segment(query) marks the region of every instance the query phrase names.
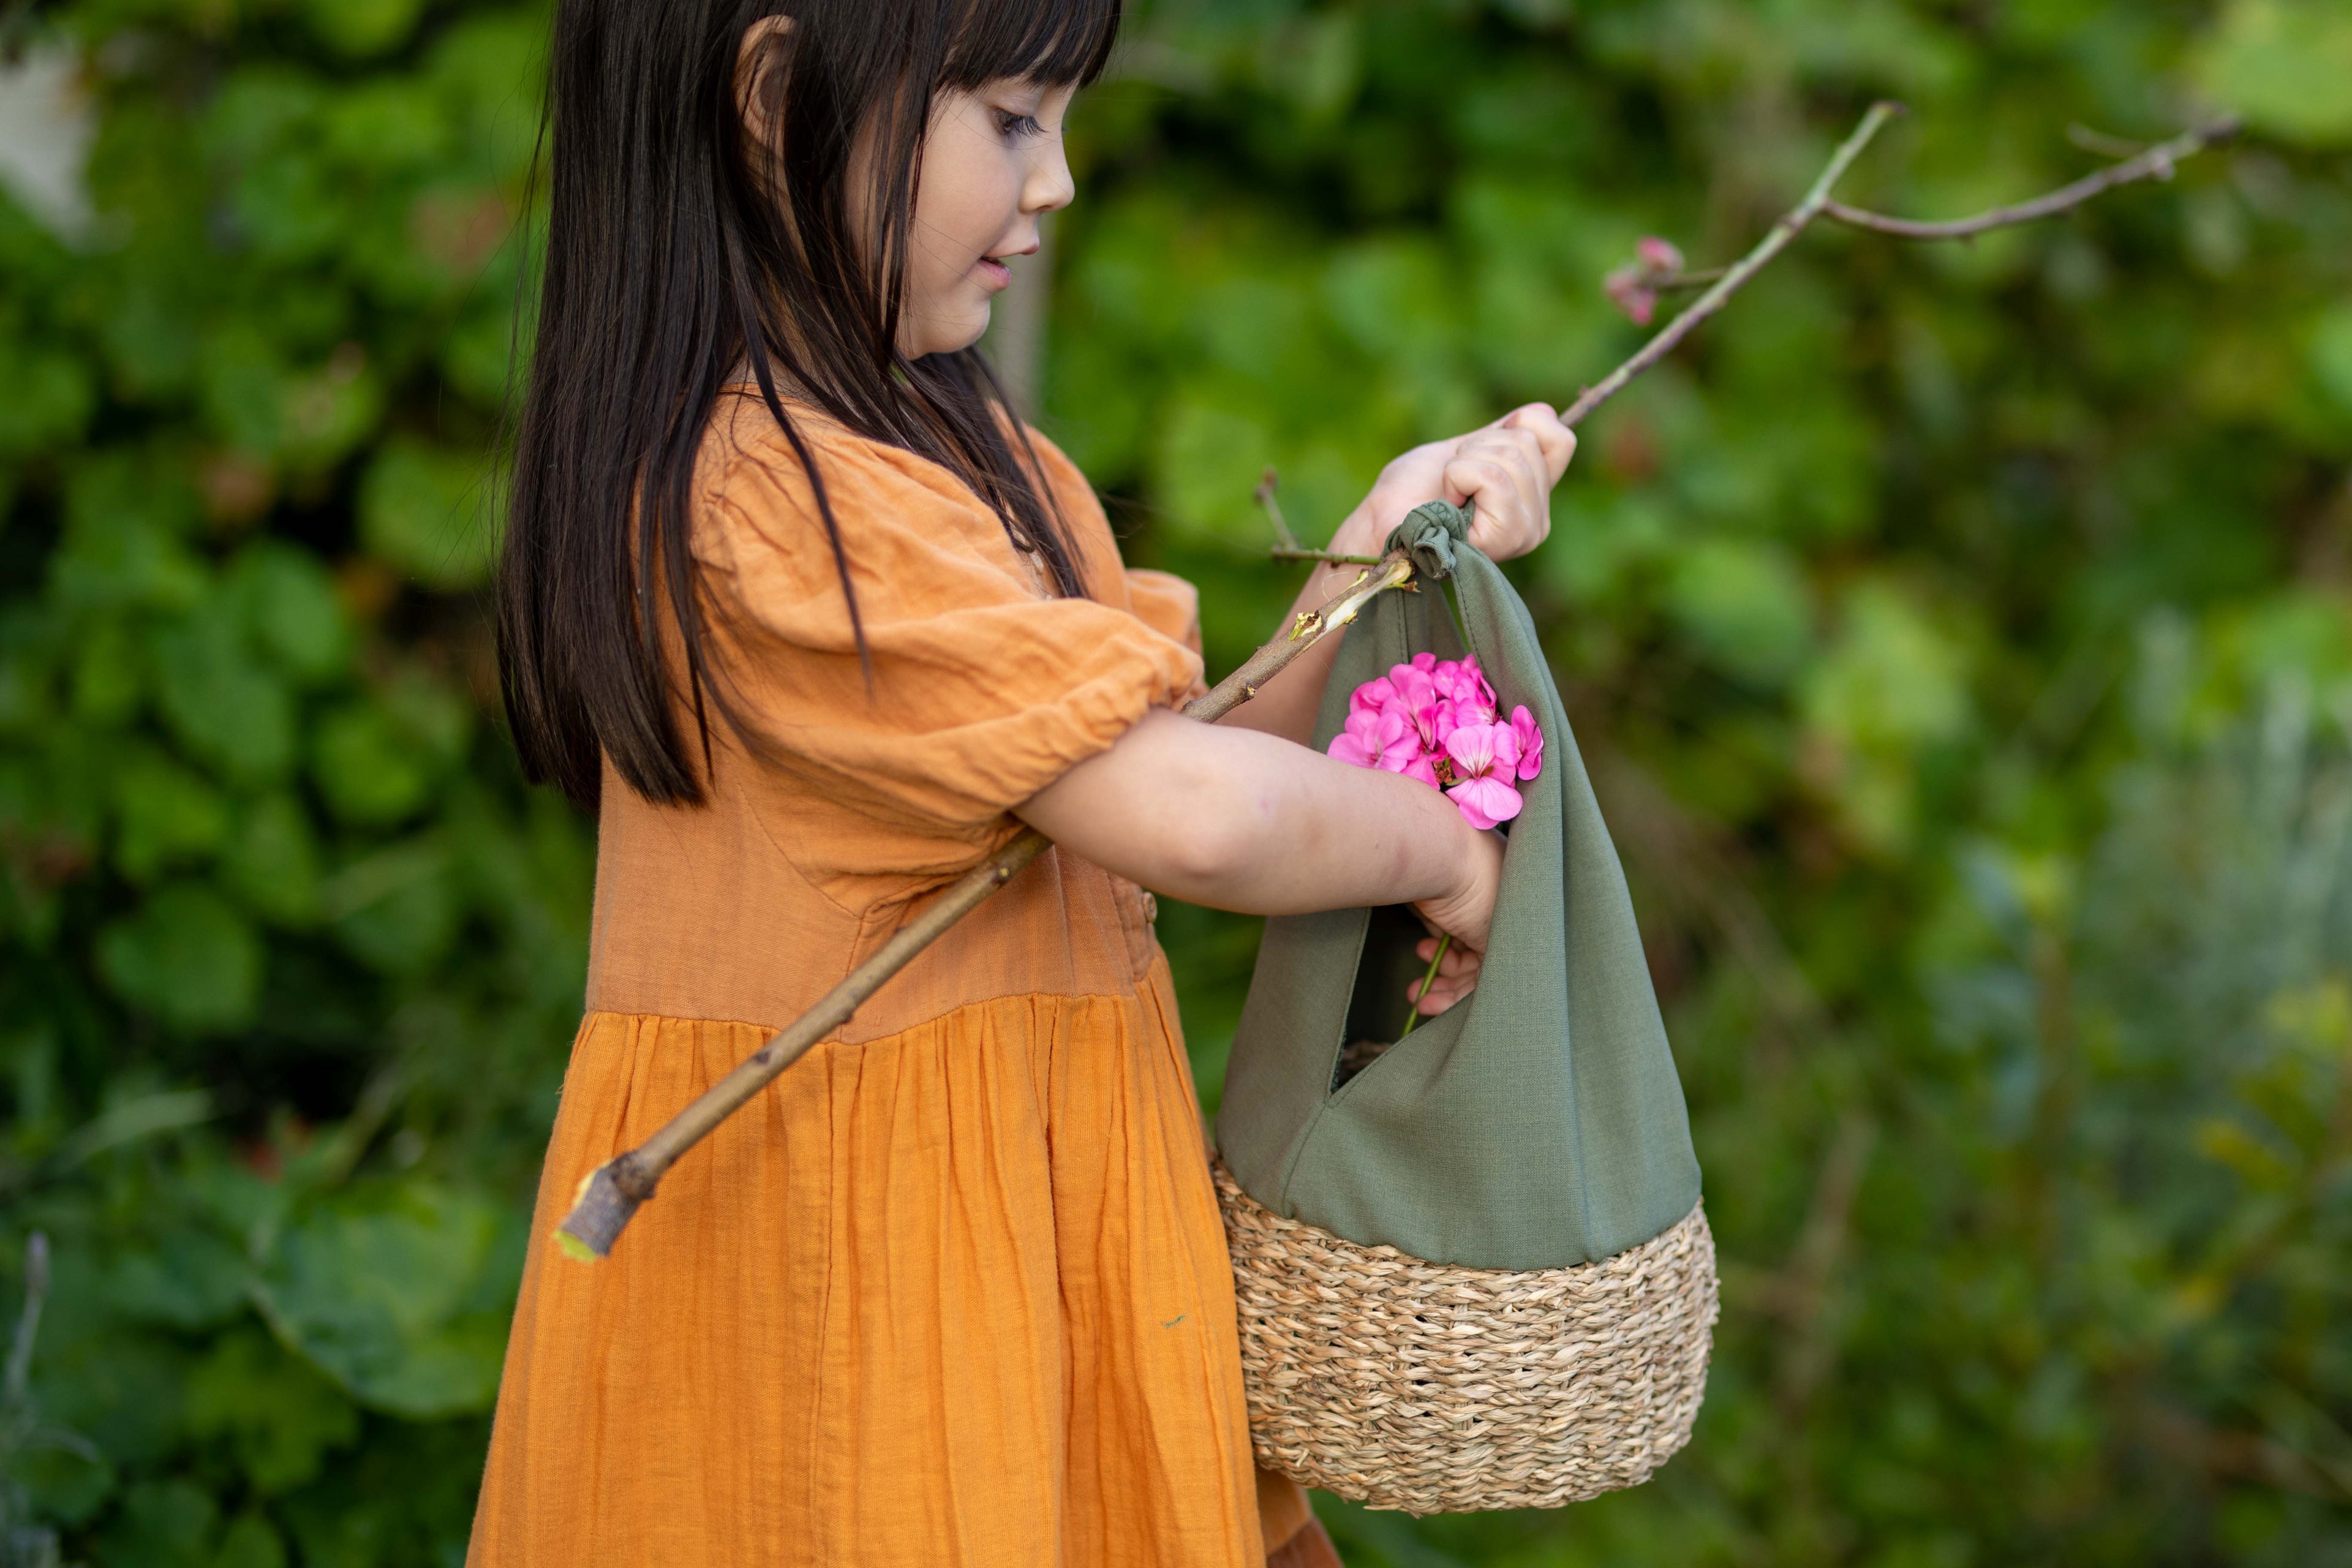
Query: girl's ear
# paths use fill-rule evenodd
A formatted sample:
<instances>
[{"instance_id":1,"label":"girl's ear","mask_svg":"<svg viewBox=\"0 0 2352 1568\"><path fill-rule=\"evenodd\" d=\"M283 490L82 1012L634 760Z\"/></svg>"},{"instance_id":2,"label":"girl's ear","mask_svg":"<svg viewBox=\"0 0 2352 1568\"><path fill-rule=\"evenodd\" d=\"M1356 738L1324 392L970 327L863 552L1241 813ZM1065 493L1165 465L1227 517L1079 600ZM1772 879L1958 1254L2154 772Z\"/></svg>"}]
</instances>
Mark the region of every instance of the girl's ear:
<instances>
[{"instance_id":1,"label":"girl's ear","mask_svg":"<svg viewBox=\"0 0 2352 1568\"><path fill-rule=\"evenodd\" d=\"M786 47L793 22L791 17L780 15L762 17L745 29L740 41L733 84L736 100L748 142L754 148L770 149L776 94L785 64Z\"/></svg>"}]
</instances>

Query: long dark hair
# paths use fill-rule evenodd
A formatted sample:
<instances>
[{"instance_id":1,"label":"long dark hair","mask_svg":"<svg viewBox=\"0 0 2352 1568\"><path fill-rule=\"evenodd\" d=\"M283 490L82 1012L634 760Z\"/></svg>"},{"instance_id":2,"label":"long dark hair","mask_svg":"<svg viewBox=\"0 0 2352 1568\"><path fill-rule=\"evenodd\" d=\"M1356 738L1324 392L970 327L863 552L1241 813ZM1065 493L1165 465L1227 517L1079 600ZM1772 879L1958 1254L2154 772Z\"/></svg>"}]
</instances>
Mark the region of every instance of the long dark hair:
<instances>
[{"instance_id":1,"label":"long dark hair","mask_svg":"<svg viewBox=\"0 0 2352 1568\"><path fill-rule=\"evenodd\" d=\"M1102 69L1119 23L1120 0L560 0L552 45L546 150L551 206L536 339L515 434L512 488L497 588L501 689L526 773L593 805L604 757L647 800L699 803L704 784L675 719L666 626L681 634L687 690L707 767L711 706L729 708L708 661L690 549L692 475L704 432L721 391L745 366L808 475L862 652L865 647L844 534L810 449L778 395L779 383L846 428L944 464L993 508L1018 545L1036 552L1061 595L1083 592L1073 548L988 367L974 350L908 360L896 346L918 165L935 93L1012 77L1053 86L1089 83ZM769 144L747 153L735 84L745 30L781 15ZM852 153L870 134L866 189L853 192ZM866 247L854 237L853 209L878 215Z\"/></svg>"}]
</instances>

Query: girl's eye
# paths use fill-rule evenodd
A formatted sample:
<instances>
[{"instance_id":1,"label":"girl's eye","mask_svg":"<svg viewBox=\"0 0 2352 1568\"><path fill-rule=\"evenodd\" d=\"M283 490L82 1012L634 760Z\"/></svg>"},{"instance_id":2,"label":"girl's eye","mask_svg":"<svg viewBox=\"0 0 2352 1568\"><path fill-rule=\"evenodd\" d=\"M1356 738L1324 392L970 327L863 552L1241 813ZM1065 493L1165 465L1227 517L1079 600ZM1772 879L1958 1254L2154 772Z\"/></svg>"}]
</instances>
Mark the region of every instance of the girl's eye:
<instances>
[{"instance_id":1,"label":"girl's eye","mask_svg":"<svg viewBox=\"0 0 2352 1568\"><path fill-rule=\"evenodd\" d=\"M996 114L1001 133L1015 140L1025 139L1042 132L1043 128L1034 115L999 110Z\"/></svg>"}]
</instances>

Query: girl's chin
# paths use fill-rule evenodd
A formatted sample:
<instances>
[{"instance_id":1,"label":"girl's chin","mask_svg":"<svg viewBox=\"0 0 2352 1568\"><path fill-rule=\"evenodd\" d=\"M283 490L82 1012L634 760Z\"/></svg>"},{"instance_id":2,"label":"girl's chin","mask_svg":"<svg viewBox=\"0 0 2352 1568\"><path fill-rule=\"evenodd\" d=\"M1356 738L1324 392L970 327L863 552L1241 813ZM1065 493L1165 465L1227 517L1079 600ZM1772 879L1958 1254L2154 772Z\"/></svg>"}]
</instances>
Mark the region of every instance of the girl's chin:
<instances>
[{"instance_id":1,"label":"girl's chin","mask_svg":"<svg viewBox=\"0 0 2352 1568\"><path fill-rule=\"evenodd\" d=\"M901 333L902 350L909 358L959 352L974 346L985 333L992 319L991 304L984 298L974 306L907 320Z\"/></svg>"}]
</instances>

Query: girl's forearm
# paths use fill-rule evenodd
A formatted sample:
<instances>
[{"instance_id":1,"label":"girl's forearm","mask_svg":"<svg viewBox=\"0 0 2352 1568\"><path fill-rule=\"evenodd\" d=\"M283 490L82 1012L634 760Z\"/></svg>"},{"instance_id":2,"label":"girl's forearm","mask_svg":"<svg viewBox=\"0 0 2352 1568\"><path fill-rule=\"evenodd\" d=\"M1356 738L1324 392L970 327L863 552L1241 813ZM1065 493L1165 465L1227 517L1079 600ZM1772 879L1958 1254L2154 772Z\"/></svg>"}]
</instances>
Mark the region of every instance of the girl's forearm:
<instances>
[{"instance_id":1,"label":"girl's forearm","mask_svg":"<svg viewBox=\"0 0 2352 1568\"><path fill-rule=\"evenodd\" d=\"M1148 888L1192 902L1249 913L1275 914L1438 899L1455 893L1471 874L1475 833L1444 797L1411 779L1337 762L1273 735L1194 722L1154 710L1108 751L1081 763L1021 807L1017 815L1073 852Z\"/></svg>"}]
</instances>

